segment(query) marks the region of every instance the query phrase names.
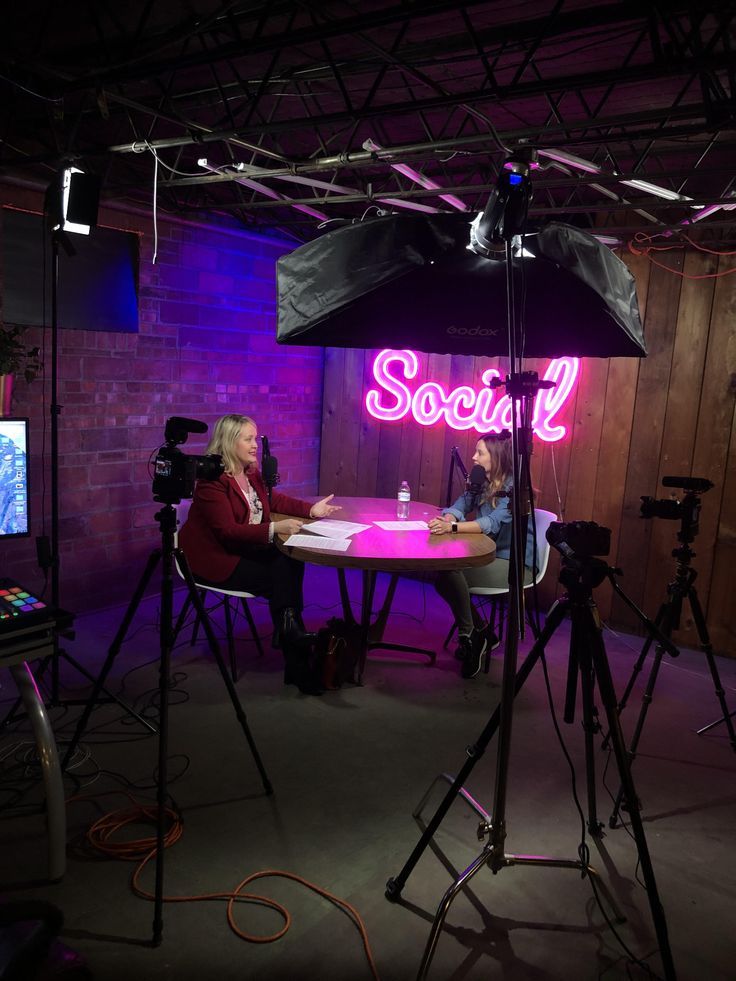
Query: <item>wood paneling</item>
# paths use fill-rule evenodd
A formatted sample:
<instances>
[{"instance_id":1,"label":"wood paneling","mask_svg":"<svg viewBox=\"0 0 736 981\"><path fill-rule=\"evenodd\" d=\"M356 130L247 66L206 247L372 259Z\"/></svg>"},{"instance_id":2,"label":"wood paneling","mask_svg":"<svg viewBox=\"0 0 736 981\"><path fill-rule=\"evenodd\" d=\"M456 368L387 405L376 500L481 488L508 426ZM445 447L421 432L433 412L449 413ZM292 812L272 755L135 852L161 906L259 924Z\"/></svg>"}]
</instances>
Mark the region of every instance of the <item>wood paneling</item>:
<instances>
[{"instance_id":1,"label":"wood paneling","mask_svg":"<svg viewBox=\"0 0 736 981\"><path fill-rule=\"evenodd\" d=\"M736 655L736 608L732 579L736 555L736 447L734 438L736 383L736 275L721 275L735 263L732 256L719 257L693 249L656 253L657 266L644 256L626 255L624 259L635 277L649 355L646 359L585 360L576 392L562 420L569 430L566 440L553 444L535 443L531 469L539 506L557 512L565 521L593 520L612 530L611 564L623 569L622 588L653 618L665 597L676 566L671 552L678 545L679 521L640 518L640 496L670 497L660 480L669 474L708 477L716 486L703 496L699 531L694 546L698 593L714 646L720 652ZM363 397L372 383L371 367L376 352L329 352L325 360L324 410L320 491L355 495L394 496L401 479L409 480L413 497L441 505L445 502L451 447L457 445L468 469L478 433L455 431L441 424L424 428L408 417L398 423L380 423L367 413ZM417 384L431 379L450 389L466 384L479 391L482 372L490 366L505 370L499 359L421 355ZM614 625L636 630L636 619L604 583L595 594L601 614ZM557 592L558 558L553 550L549 573L540 593L547 606ZM691 647L698 644L687 603L676 640ZM528 363L542 373L546 362Z\"/></svg>"}]
</instances>

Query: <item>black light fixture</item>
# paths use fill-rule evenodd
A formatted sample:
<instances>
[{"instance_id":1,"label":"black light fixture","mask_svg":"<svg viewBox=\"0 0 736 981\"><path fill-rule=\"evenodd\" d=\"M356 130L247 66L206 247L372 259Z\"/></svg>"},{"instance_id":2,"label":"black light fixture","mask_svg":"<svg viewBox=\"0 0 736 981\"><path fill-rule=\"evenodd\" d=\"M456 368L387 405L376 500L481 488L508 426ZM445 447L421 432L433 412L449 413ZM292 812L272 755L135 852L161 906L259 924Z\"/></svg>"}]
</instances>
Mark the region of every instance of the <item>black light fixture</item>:
<instances>
[{"instance_id":1,"label":"black light fixture","mask_svg":"<svg viewBox=\"0 0 736 981\"><path fill-rule=\"evenodd\" d=\"M68 165L61 169L49 187L47 208L53 231L89 235L91 230L97 223L100 184L99 177L86 173L76 166Z\"/></svg>"}]
</instances>

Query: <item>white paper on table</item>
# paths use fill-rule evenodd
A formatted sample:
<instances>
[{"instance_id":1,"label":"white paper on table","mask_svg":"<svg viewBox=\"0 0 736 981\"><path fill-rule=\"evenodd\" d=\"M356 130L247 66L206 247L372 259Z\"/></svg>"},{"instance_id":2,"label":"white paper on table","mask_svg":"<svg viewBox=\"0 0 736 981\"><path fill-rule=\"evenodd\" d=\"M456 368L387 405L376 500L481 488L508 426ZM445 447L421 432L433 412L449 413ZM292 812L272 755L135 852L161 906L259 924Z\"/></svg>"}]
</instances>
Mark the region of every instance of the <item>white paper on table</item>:
<instances>
[{"instance_id":1,"label":"white paper on table","mask_svg":"<svg viewBox=\"0 0 736 981\"><path fill-rule=\"evenodd\" d=\"M314 537L306 534L296 534L290 536L284 543L286 546L342 552L347 550L351 544L350 539L337 539L318 536Z\"/></svg>"},{"instance_id":2,"label":"white paper on table","mask_svg":"<svg viewBox=\"0 0 736 981\"><path fill-rule=\"evenodd\" d=\"M351 535L370 528L370 525L334 519L321 519L304 526L302 531L311 532L333 539L342 539L350 537Z\"/></svg>"},{"instance_id":3,"label":"white paper on table","mask_svg":"<svg viewBox=\"0 0 736 981\"><path fill-rule=\"evenodd\" d=\"M428 531L429 529L427 522L420 520L412 520L400 519L396 520L376 521L375 524L384 530L391 531L397 531L401 530L410 531L417 531L419 530Z\"/></svg>"}]
</instances>

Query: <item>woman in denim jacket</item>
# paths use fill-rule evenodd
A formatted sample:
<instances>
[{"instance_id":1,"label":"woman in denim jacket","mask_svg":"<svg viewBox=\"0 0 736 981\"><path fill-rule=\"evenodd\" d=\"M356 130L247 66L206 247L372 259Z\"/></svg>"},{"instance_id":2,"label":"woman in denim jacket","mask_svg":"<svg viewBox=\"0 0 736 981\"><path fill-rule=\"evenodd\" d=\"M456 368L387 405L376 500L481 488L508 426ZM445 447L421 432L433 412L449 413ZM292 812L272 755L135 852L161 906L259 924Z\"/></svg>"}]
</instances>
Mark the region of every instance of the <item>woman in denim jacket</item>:
<instances>
[{"instance_id":1,"label":"woman in denim jacket","mask_svg":"<svg viewBox=\"0 0 736 981\"><path fill-rule=\"evenodd\" d=\"M459 647L455 655L462 660L462 677L471 679L479 672L485 652L498 646L498 640L492 630L483 627L471 601L470 587L505 587L508 583L512 528L509 492L513 486L511 441L508 433L497 434L491 433L479 438L472 460L474 464L482 466L487 477L477 505L472 495L465 493L438 517L429 522L431 534L473 533L489 535L496 543L496 559L487 565L463 570L450 570L439 573L435 584L438 593L450 605L458 629ZM533 534L527 533L524 581L526 585L532 581L534 558ZM475 518L467 521L467 515L474 510Z\"/></svg>"}]
</instances>

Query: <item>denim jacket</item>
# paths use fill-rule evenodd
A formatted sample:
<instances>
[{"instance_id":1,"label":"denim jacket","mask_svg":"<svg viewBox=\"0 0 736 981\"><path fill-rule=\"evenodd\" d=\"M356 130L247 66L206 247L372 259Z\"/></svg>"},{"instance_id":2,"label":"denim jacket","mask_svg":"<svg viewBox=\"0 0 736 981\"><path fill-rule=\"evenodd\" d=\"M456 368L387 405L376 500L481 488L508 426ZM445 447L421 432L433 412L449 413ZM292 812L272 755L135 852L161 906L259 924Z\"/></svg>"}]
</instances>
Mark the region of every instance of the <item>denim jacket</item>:
<instances>
[{"instance_id":1,"label":"denim jacket","mask_svg":"<svg viewBox=\"0 0 736 981\"><path fill-rule=\"evenodd\" d=\"M475 518L483 533L489 535L496 543L496 557L508 560L510 556L512 529L512 516L509 506L510 498L499 498L495 508L489 501L483 501L474 509L473 495L467 492L458 498L450 508L444 509L443 514L451 514L459 521L465 521L469 512L476 510ZM528 569L534 565L534 547L532 530L529 526L527 533L525 564ZM508 479L501 490L508 492L512 486L512 480Z\"/></svg>"}]
</instances>

